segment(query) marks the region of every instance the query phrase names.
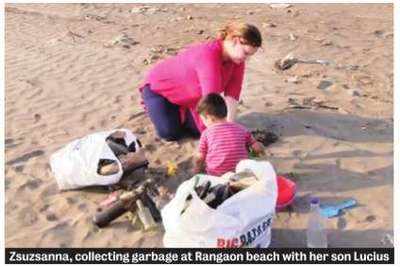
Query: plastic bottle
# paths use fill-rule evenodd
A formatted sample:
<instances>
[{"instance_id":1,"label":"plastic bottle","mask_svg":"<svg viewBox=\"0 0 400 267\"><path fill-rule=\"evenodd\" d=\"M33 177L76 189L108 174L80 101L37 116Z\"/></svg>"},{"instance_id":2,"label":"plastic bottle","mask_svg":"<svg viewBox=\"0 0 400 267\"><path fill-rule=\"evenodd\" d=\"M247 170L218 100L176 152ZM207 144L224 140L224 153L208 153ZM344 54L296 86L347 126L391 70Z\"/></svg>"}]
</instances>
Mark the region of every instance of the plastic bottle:
<instances>
[{"instance_id":1,"label":"plastic bottle","mask_svg":"<svg viewBox=\"0 0 400 267\"><path fill-rule=\"evenodd\" d=\"M144 230L147 230L158 227L152 216L148 208L144 206L141 200L137 200L136 203L138 208L137 212L140 219L144 226Z\"/></svg>"},{"instance_id":2,"label":"plastic bottle","mask_svg":"<svg viewBox=\"0 0 400 267\"><path fill-rule=\"evenodd\" d=\"M308 222L307 233L307 247L312 248L328 248L327 241L327 236L325 228L325 222L324 218L320 215L320 202L319 198L312 198L310 201L310 213Z\"/></svg>"}]
</instances>

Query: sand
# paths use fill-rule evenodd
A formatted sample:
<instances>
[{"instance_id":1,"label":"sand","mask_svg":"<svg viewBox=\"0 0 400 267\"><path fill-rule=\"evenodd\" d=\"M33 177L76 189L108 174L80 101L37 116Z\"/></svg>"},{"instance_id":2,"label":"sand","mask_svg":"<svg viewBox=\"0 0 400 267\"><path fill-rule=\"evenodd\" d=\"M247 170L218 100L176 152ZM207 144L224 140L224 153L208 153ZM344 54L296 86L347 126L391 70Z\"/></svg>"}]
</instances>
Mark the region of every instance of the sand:
<instances>
[{"instance_id":1,"label":"sand","mask_svg":"<svg viewBox=\"0 0 400 267\"><path fill-rule=\"evenodd\" d=\"M68 143L91 133L123 127L132 130L144 144L151 169L163 175L168 160L176 162L179 168L176 176L164 180L172 192L181 182L191 177L192 155L196 149L197 141L188 139L175 143L162 142L156 138L153 127L139 104L138 87L148 69L158 60L193 42L210 39L219 27L231 19L243 19L258 26L263 33L264 47L248 63L238 120L251 129L262 128L276 132L280 137L279 141L268 147L265 159L271 162L279 174L285 174L296 182L298 187L297 198L291 208L276 214L272 232L272 247L304 247L309 196L319 196L322 202L333 202L355 197L359 205L338 217L328 220L329 247L392 247L390 239L393 235L393 5L386 4L295 4L287 8L272 8L267 4L167 4L149 5L125 4L5 4L5 157L5 247L162 247L162 232L144 232L140 223L132 224L124 215L104 229L95 228L90 221L98 204L108 194L86 190L60 192L49 166L50 155ZM303 61L284 71L275 68L274 63L289 54ZM310 64L309 60L323 60L318 64Z\"/></svg>"}]
</instances>

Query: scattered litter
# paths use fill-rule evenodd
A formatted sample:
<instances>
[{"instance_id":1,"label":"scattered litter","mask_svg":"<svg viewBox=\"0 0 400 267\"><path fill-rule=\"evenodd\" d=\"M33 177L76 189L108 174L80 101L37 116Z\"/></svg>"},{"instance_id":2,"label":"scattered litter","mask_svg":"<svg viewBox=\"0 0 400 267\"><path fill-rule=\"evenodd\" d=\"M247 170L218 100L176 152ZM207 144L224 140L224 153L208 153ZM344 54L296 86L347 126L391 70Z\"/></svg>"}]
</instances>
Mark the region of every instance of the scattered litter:
<instances>
[{"instance_id":1,"label":"scattered litter","mask_svg":"<svg viewBox=\"0 0 400 267\"><path fill-rule=\"evenodd\" d=\"M364 75L354 75L356 76L351 77L362 85L364 86L373 85L373 81L371 77Z\"/></svg>"},{"instance_id":2,"label":"scattered litter","mask_svg":"<svg viewBox=\"0 0 400 267\"><path fill-rule=\"evenodd\" d=\"M142 61L146 65L152 64L159 59L172 55L172 56L177 54L177 49L175 48L170 48L162 46L157 46L159 47L154 47L150 49L150 55Z\"/></svg>"},{"instance_id":3,"label":"scattered litter","mask_svg":"<svg viewBox=\"0 0 400 267\"><path fill-rule=\"evenodd\" d=\"M321 205L321 215L325 217L330 218L339 215L342 210L344 209L353 207L357 205L357 201L354 199L350 199L334 204L327 204Z\"/></svg>"},{"instance_id":4,"label":"scattered litter","mask_svg":"<svg viewBox=\"0 0 400 267\"><path fill-rule=\"evenodd\" d=\"M294 65L299 62L297 58L295 58L291 53L282 59L275 62L275 67L276 67L281 70L285 70L290 68Z\"/></svg>"},{"instance_id":5,"label":"scattered litter","mask_svg":"<svg viewBox=\"0 0 400 267\"><path fill-rule=\"evenodd\" d=\"M145 6L141 7L135 7L130 10L129 9L129 13L137 14L139 13L143 13L151 7L149 6Z\"/></svg>"},{"instance_id":6,"label":"scattered litter","mask_svg":"<svg viewBox=\"0 0 400 267\"><path fill-rule=\"evenodd\" d=\"M373 32L376 37L382 37L384 35L384 31L382 30L376 30Z\"/></svg>"},{"instance_id":7,"label":"scattered litter","mask_svg":"<svg viewBox=\"0 0 400 267\"><path fill-rule=\"evenodd\" d=\"M333 45L333 42L329 40L324 40L321 45L324 46L329 46Z\"/></svg>"},{"instance_id":8,"label":"scattered litter","mask_svg":"<svg viewBox=\"0 0 400 267\"><path fill-rule=\"evenodd\" d=\"M92 19L94 19L98 21L101 21L106 19L106 17L97 15L89 14L85 14L84 18L87 20Z\"/></svg>"},{"instance_id":9,"label":"scattered litter","mask_svg":"<svg viewBox=\"0 0 400 267\"><path fill-rule=\"evenodd\" d=\"M394 246L392 245L394 245L393 236L394 235L389 234L385 234L385 236L381 239L381 243L384 245Z\"/></svg>"},{"instance_id":10,"label":"scattered litter","mask_svg":"<svg viewBox=\"0 0 400 267\"><path fill-rule=\"evenodd\" d=\"M289 35L290 40L295 41L297 38L297 36L291 33Z\"/></svg>"},{"instance_id":11,"label":"scattered litter","mask_svg":"<svg viewBox=\"0 0 400 267\"><path fill-rule=\"evenodd\" d=\"M116 45L120 45L125 48L131 48L129 47L137 44L140 42L135 41L135 40L124 33L121 34L115 37L109 42L105 44L104 43L104 47L108 47L106 48L112 47Z\"/></svg>"},{"instance_id":12,"label":"scattered litter","mask_svg":"<svg viewBox=\"0 0 400 267\"><path fill-rule=\"evenodd\" d=\"M282 59L276 61L274 66L280 70L285 70L290 68L296 64L298 63L311 64L315 64L328 65L332 64L332 62L328 60L319 59L315 60L302 60L297 58L291 53L290 53Z\"/></svg>"},{"instance_id":13,"label":"scattered litter","mask_svg":"<svg viewBox=\"0 0 400 267\"><path fill-rule=\"evenodd\" d=\"M292 6L291 4L270 4L269 6L274 9L283 9L288 8Z\"/></svg>"},{"instance_id":14,"label":"scattered litter","mask_svg":"<svg viewBox=\"0 0 400 267\"><path fill-rule=\"evenodd\" d=\"M323 65L329 65L332 63L330 61L326 60L315 60L315 63Z\"/></svg>"},{"instance_id":15,"label":"scattered litter","mask_svg":"<svg viewBox=\"0 0 400 267\"><path fill-rule=\"evenodd\" d=\"M278 26L274 23L270 22L266 23L262 23L262 27L265 28L269 28L267 27L274 28Z\"/></svg>"},{"instance_id":16,"label":"scattered litter","mask_svg":"<svg viewBox=\"0 0 400 267\"><path fill-rule=\"evenodd\" d=\"M360 68L360 66L358 65L347 65L337 64L335 68L339 70L343 69L347 70L356 71L354 70L359 70Z\"/></svg>"},{"instance_id":17,"label":"scattered litter","mask_svg":"<svg viewBox=\"0 0 400 267\"><path fill-rule=\"evenodd\" d=\"M157 199L157 186L154 180L150 179L143 179L141 185L127 191L122 191L118 193L113 192L106 200L102 202L104 206L100 206L97 211L92 220L95 225L99 227L104 227L127 212L136 213L146 230L157 228L159 224L156 224L162 220L160 212L153 199ZM132 216L128 216L128 220L132 221Z\"/></svg>"},{"instance_id":18,"label":"scattered litter","mask_svg":"<svg viewBox=\"0 0 400 267\"><path fill-rule=\"evenodd\" d=\"M370 215L366 217L365 220L365 221L370 222L372 222L376 220L376 216L372 215Z\"/></svg>"},{"instance_id":19,"label":"scattered litter","mask_svg":"<svg viewBox=\"0 0 400 267\"><path fill-rule=\"evenodd\" d=\"M294 76L287 78L287 80L285 81L292 83L298 84L300 81L298 77L299 76Z\"/></svg>"},{"instance_id":20,"label":"scattered litter","mask_svg":"<svg viewBox=\"0 0 400 267\"><path fill-rule=\"evenodd\" d=\"M330 106L322 104L320 104L319 103L318 108L328 109L333 110L338 110L339 108L338 107Z\"/></svg>"},{"instance_id":21,"label":"scattered litter","mask_svg":"<svg viewBox=\"0 0 400 267\"><path fill-rule=\"evenodd\" d=\"M68 28L67 36L70 36L72 38L73 42L76 42L75 38L79 38L84 39L84 36L81 35L74 32L69 29Z\"/></svg>"},{"instance_id":22,"label":"scattered litter","mask_svg":"<svg viewBox=\"0 0 400 267\"><path fill-rule=\"evenodd\" d=\"M330 81L326 80L322 80L317 87L319 89L324 90L328 88L334 84Z\"/></svg>"},{"instance_id":23,"label":"scattered litter","mask_svg":"<svg viewBox=\"0 0 400 267\"><path fill-rule=\"evenodd\" d=\"M271 144L276 142L279 138L275 133L266 131L266 130L261 129L257 129L253 131L251 131L251 133L256 140L260 142L265 146L267 146Z\"/></svg>"},{"instance_id":24,"label":"scattered litter","mask_svg":"<svg viewBox=\"0 0 400 267\"><path fill-rule=\"evenodd\" d=\"M168 161L167 164L167 176L172 177L170 176L175 176L177 171L177 164L171 161Z\"/></svg>"},{"instance_id":25,"label":"scattered litter","mask_svg":"<svg viewBox=\"0 0 400 267\"><path fill-rule=\"evenodd\" d=\"M154 14L159 11L166 12L167 10L168 9L153 8L155 7L148 6L144 6L142 7L138 7L132 8L129 12L129 13L136 14L150 14L148 15Z\"/></svg>"},{"instance_id":26,"label":"scattered litter","mask_svg":"<svg viewBox=\"0 0 400 267\"><path fill-rule=\"evenodd\" d=\"M348 91L351 96L358 96L356 97L361 96L361 94L359 90L355 89L351 90Z\"/></svg>"},{"instance_id":27,"label":"scattered litter","mask_svg":"<svg viewBox=\"0 0 400 267\"><path fill-rule=\"evenodd\" d=\"M293 109L311 109L313 108L318 109L320 108L334 110L338 110L339 108L337 107L325 105L323 100L319 99L318 99L315 97L308 97L303 99L302 104L297 101L299 100L292 98L288 98L288 102L291 106L288 108Z\"/></svg>"}]
</instances>

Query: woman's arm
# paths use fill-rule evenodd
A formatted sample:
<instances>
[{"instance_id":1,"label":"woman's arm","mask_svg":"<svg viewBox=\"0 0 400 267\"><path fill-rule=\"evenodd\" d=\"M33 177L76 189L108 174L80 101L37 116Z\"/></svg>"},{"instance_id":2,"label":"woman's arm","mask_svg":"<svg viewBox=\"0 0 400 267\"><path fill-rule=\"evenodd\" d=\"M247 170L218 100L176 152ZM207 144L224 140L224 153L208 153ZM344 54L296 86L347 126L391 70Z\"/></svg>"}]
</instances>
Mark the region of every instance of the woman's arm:
<instances>
[{"instance_id":1,"label":"woman's arm","mask_svg":"<svg viewBox=\"0 0 400 267\"><path fill-rule=\"evenodd\" d=\"M228 111L228 116L227 120L232 122L235 121L238 102L240 95L242 87L244 76L244 68L245 66L243 62L242 64L235 66L230 79L225 89L224 94L225 101L227 105Z\"/></svg>"},{"instance_id":2,"label":"woman's arm","mask_svg":"<svg viewBox=\"0 0 400 267\"><path fill-rule=\"evenodd\" d=\"M237 100L229 96L225 96L224 98L226 103L228 112L227 117L227 121L230 122L234 122L236 118L236 114L238 102Z\"/></svg>"}]
</instances>

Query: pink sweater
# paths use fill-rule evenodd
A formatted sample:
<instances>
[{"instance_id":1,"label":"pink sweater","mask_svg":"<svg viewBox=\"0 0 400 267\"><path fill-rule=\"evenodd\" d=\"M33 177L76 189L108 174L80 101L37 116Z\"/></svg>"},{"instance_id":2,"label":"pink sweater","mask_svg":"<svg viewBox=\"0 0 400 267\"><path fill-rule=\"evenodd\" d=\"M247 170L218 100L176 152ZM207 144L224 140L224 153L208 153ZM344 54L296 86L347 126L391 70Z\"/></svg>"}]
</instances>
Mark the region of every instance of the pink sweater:
<instances>
[{"instance_id":1,"label":"pink sweater","mask_svg":"<svg viewBox=\"0 0 400 267\"><path fill-rule=\"evenodd\" d=\"M168 99L170 102L181 106L181 118L183 123L184 119L183 116L185 109L190 109L197 126L200 131L204 131L205 127L196 111L196 106L201 97L211 93L220 93L224 92L224 95L230 96L237 100L239 100L244 73L244 63L238 65L232 62L223 62L222 57L222 40L215 40L215 41L197 44L191 46L177 55L166 59L155 65L149 72L144 83L150 84L152 91Z\"/></svg>"}]
</instances>

